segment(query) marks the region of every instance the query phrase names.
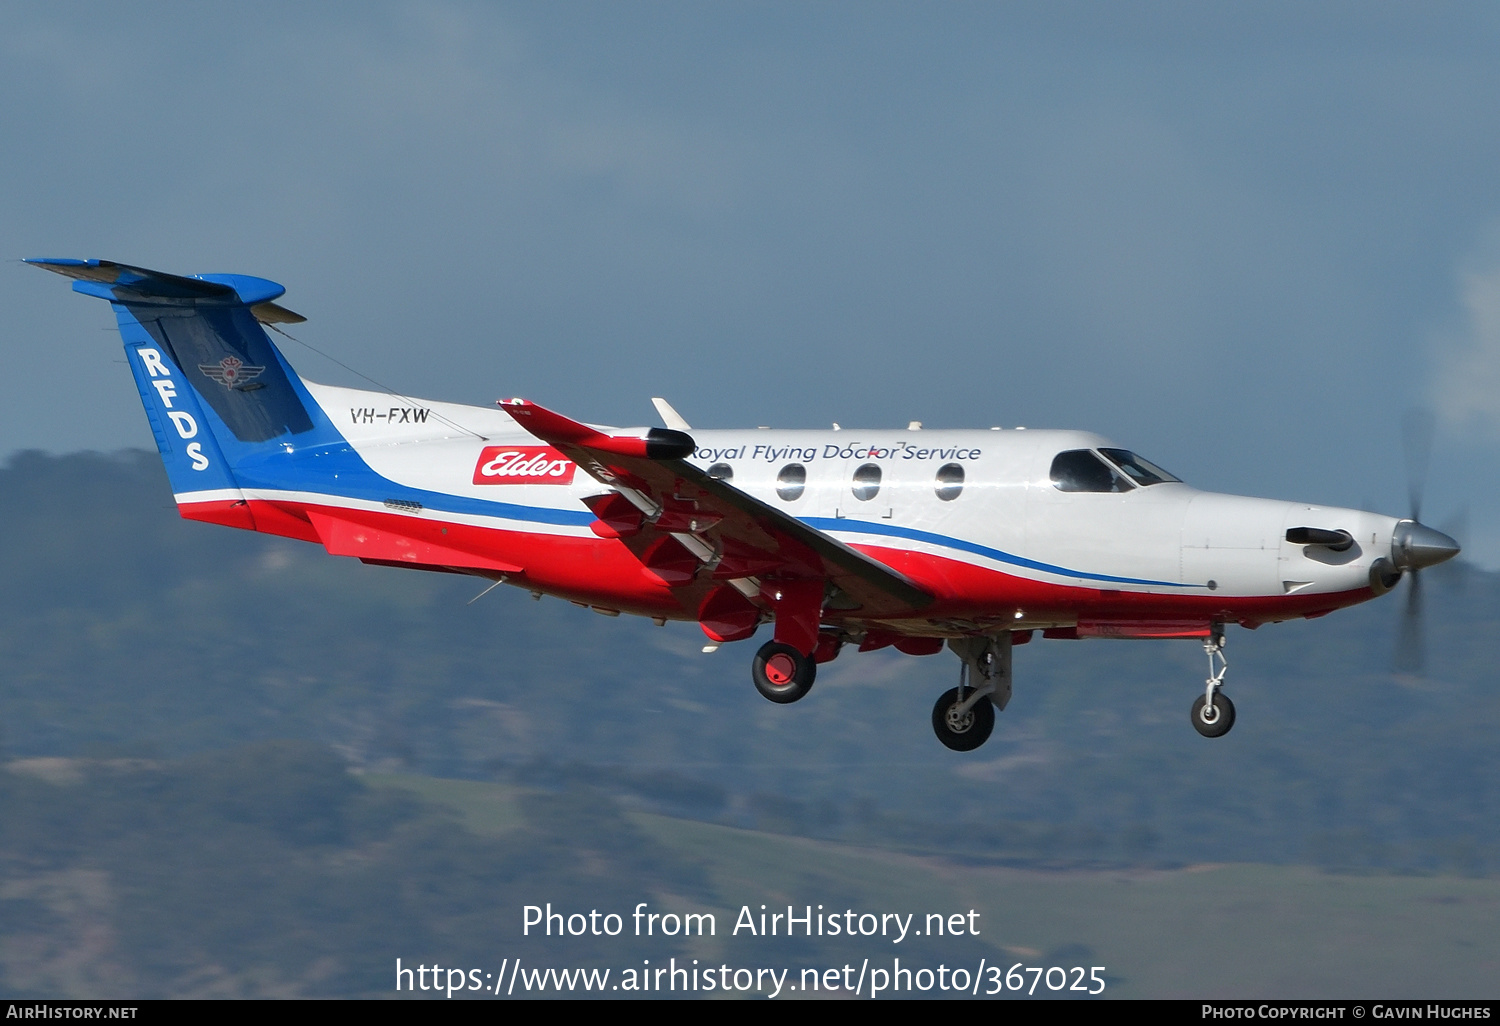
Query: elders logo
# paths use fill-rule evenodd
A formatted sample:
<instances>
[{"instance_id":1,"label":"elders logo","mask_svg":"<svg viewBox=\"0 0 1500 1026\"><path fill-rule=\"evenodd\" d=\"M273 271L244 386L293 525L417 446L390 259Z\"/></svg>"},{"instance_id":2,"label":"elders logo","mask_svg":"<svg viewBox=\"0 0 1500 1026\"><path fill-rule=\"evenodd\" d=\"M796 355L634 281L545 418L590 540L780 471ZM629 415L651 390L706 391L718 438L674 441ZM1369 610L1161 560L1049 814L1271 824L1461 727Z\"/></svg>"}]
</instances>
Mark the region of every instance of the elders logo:
<instances>
[{"instance_id":1,"label":"elders logo","mask_svg":"<svg viewBox=\"0 0 1500 1026\"><path fill-rule=\"evenodd\" d=\"M480 485L505 484L571 484L577 466L553 448L542 446L491 446L482 449L473 477L473 483Z\"/></svg>"}]
</instances>

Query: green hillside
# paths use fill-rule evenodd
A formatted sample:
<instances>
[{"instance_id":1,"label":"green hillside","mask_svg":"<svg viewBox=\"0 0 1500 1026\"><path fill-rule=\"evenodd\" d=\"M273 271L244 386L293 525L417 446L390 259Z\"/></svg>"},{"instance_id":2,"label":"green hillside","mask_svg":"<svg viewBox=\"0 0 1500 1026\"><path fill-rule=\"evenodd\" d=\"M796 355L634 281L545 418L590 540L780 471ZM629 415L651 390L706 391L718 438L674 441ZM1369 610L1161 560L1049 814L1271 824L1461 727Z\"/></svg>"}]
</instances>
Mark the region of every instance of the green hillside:
<instances>
[{"instance_id":1,"label":"green hillside","mask_svg":"<svg viewBox=\"0 0 1500 1026\"><path fill-rule=\"evenodd\" d=\"M503 958L537 967L630 969L646 963L718 966L826 971L848 965L924 968L1022 967L1102 967L1106 996L1483 997L1493 993L1500 880L1330 873L1299 867L1212 863L1175 869L1050 870L997 867L627 811L606 794L399 775L351 776L333 752L308 743L274 741L172 762L46 759L11 762L0 776L0 992L7 996L377 996L393 993L395 962L497 971ZM765 937L734 929L742 909L778 911L912 915L906 937ZM526 905L563 912L616 911L627 928L619 938L523 936ZM631 913L640 903L659 913L714 915L713 936L631 936ZM978 935L926 937L927 915L958 918Z\"/></svg>"},{"instance_id":2,"label":"green hillside","mask_svg":"<svg viewBox=\"0 0 1500 1026\"><path fill-rule=\"evenodd\" d=\"M1311 869L1247 864L1202 864L1167 870L1040 870L986 866L940 857L915 857L877 849L772 835L642 813L630 818L647 837L703 865L716 892L733 901L804 904L827 894L845 893L862 908L944 910L976 908L984 912L984 941L990 958L1006 965L1108 964L1109 994L1116 997L1253 997L1269 995L1330 998L1368 995L1493 997L1500 974L1500 945L1494 934L1500 915L1500 879L1331 874ZM464 812L475 829L486 829L485 810L514 801L515 791L493 786L414 778L408 786Z\"/></svg>"}]
</instances>

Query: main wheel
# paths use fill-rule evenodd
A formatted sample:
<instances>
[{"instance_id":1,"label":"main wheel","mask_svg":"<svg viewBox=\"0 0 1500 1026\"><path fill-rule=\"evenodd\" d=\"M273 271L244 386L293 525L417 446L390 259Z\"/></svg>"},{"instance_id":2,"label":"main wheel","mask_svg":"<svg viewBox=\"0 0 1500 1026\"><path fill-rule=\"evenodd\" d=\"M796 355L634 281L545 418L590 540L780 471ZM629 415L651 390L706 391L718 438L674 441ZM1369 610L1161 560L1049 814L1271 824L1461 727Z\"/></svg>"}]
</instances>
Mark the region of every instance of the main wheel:
<instances>
[{"instance_id":1,"label":"main wheel","mask_svg":"<svg viewBox=\"0 0 1500 1026\"><path fill-rule=\"evenodd\" d=\"M817 667L813 657L804 655L791 646L772 641L762 646L755 656L752 666L752 679L758 691L767 699L778 704L788 704L797 701L806 695L814 682Z\"/></svg>"},{"instance_id":2,"label":"main wheel","mask_svg":"<svg viewBox=\"0 0 1500 1026\"><path fill-rule=\"evenodd\" d=\"M943 694L934 707L932 715L933 728L940 742L951 750L960 751L970 751L978 748L986 741L992 732L995 720L995 707L987 696L974 703L967 712L959 714L956 710L960 703L959 690L955 688ZM972 694L973 689L967 689L967 694Z\"/></svg>"},{"instance_id":3,"label":"main wheel","mask_svg":"<svg viewBox=\"0 0 1500 1026\"><path fill-rule=\"evenodd\" d=\"M1197 697L1192 707L1191 717L1194 728L1203 736L1211 738L1221 737L1229 732L1235 721L1235 706L1223 693L1216 693L1214 700L1214 705L1210 713L1204 694Z\"/></svg>"}]
</instances>

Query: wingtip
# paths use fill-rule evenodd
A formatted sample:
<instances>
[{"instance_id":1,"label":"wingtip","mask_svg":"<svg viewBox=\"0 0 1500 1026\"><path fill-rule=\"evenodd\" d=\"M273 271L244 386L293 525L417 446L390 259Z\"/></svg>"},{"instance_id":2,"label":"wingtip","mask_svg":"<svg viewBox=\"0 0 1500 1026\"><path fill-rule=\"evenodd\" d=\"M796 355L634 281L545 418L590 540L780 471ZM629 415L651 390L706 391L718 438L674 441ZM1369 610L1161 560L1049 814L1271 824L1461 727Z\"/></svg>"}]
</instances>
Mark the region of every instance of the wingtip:
<instances>
[{"instance_id":1,"label":"wingtip","mask_svg":"<svg viewBox=\"0 0 1500 1026\"><path fill-rule=\"evenodd\" d=\"M59 273L66 273L63 268L99 267L103 262L97 259L64 258L54 257L33 257L20 259L22 263Z\"/></svg>"}]
</instances>

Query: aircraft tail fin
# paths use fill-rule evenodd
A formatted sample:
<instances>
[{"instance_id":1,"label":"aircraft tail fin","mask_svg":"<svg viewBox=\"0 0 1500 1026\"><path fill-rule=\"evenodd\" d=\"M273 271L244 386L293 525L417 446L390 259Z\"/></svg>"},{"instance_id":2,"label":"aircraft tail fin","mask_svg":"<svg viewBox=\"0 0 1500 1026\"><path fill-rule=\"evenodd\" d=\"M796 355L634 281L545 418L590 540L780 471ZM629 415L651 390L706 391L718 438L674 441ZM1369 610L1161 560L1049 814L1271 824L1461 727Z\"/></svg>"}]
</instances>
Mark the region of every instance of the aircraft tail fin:
<instances>
[{"instance_id":1,"label":"aircraft tail fin","mask_svg":"<svg viewBox=\"0 0 1500 1026\"><path fill-rule=\"evenodd\" d=\"M73 290L112 303L131 368L174 492L185 512L190 505L244 507L238 471L272 453L343 441L262 327L262 323L296 323L305 319L274 302L285 290L277 283L251 276L219 274L184 277L108 261L42 258L25 261L73 279Z\"/></svg>"}]
</instances>

